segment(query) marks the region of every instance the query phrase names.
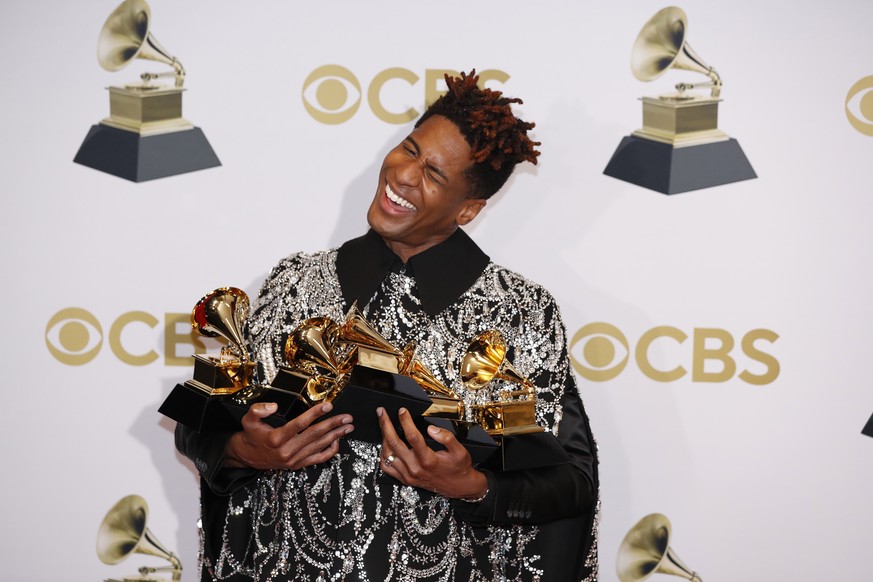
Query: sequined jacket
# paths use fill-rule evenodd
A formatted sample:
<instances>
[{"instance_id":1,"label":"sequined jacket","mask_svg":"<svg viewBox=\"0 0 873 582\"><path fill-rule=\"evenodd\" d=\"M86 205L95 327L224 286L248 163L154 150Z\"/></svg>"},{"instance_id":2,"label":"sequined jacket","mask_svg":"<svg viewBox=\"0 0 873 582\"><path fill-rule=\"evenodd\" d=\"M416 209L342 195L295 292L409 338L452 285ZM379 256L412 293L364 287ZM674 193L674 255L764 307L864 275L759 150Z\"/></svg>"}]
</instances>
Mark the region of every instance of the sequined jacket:
<instances>
[{"instance_id":1,"label":"sequined jacket","mask_svg":"<svg viewBox=\"0 0 873 582\"><path fill-rule=\"evenodd\" d=\"M324 315L340 321L353 300L359 302L368 320L395 346L417 341L416 356L443 382L469 403L473 397L459 380L459 363L472 337L487 329L498 329L505 336L513 366L537 385L537 423L555 433L572 463L538 469L486 472L490 493L478 503L453 500L395 482L381 472L379 446L355 440L353 433L341 443L340 452L329 462L295 471L259 471L221 468L223 449L229 435L202 435L180 426L176 433L177 449L193 460L201 475L202 538L201 571L202 580L313 581L505 581L572 582L597 580L597 540L598 482L596 448L569 364L565 329L553 298L541 287L492 262L460 228L450 239L402 263L373 231L336 249L312 254L295 254L281 261L265 280L246 327L262 379L269 381L283 362L283 347L288 334L302 319Z\"/></svg>"}]
</instances>

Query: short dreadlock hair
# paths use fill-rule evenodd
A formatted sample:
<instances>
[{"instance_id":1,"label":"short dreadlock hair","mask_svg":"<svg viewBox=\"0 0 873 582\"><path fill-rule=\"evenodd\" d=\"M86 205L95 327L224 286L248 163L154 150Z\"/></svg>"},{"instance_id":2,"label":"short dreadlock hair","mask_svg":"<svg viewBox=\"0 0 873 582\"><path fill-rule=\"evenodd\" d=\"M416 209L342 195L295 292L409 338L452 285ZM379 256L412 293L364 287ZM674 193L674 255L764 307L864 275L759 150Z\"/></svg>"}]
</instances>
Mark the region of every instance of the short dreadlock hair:
<instances>
[{"instance_id":1,"label":"short dreadlock hair","mask_svg":"<svg viewBox=\"0 0 873 582\"><path fill-rule=\"evenodd\" d=\"M511 110L511 103L523 103L521 99L503 97L502 92L489 89L480 89L477 85L479 78L474 69L468 75L462 72L460 77L445 76L448 91L430 106L415 124L416 128L433 115L445 116L458 127L472 150L471 157L474 163L466 171L466 176L472 187L472 198L488 199L506 183L516 164L526 161L536 164L540 152L534 148L541 143L532 141L526 133L536 125L517 118Z\"/></svg>"}]
</instances>

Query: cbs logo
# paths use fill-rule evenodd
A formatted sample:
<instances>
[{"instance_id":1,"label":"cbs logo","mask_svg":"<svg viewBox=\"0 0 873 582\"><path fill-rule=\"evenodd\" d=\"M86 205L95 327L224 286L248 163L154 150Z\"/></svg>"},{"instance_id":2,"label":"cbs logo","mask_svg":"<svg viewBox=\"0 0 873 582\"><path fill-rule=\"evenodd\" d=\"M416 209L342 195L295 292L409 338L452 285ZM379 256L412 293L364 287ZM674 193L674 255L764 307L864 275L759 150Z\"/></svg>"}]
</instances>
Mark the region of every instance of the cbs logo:
<instances>
[{"instance_id":1,"label":"cbs logo","mask_svg":"<svg viewBox=\"0 0 873 582\"><path fill-rule=\"evenodd\" d=\"M869 76L861 79L851 87L846 97L845 106L845 112L850 123L857 131L869 136L873 136L873 76Z\"/></svg>"},{"instance_id":2,"label":"cbs logo","mask_svg":"<svg viewBox=\"0 0 873 582\"><path fill-rule=\"evenodd\" d=\"M352 118L360 107L364 91L358 78L348 69L339 65L324 65L311 72L304 82L302 92L303 103L306 110L317 121L327 124L341 124ZM377 118L387 123L400 124L409 122L419 117L419 111L412 107L405 107L397 103L408 103L418 101L409 95L408 87L414 87L420 80L420 76L409 69L394 67L379 72L370 82L366 91L368 105ZM430 104L447 91L439 88L445 74L457 76L458 72L445 69L426 69L423 89L426 106ZM491 69L479 72L479 86L484 88L489 81L504 83L511 77L501 70Z\"/></svg>"},{"instance_id":3,"label":"cbs logo","mask_svg":"<svg viewBox=\"0 0 873 582\"><path fill-rule=\"evenodd\" d=\"M761 343L773 344L779 337L775 332L765 329L753 329L740 338L740 349L745 358L753 362L754 371L744 369L737 374L736 340L730 332L717 328L694 328L690 345L685 343L690 337L680 329L669 326L654 327L640 336L633 351L625 335L616 327L608 323L596 322L584 326L573 335L570 342L570 358L574 369L585 379L598 382L611 380L623 372L632 356L642 374L653 380L661 382L671 382L688 375L688 370L679 362L691 363L691 379L695 382L726 382L735 376L752 385L765 385L773 382L780 374L780 365L776 358L759 348ZM656 367L649 358L654 346L674 356L676 360L672 366Z\"/></svg>"},{"instance_id":4,"label":"cbs logo","mask_svg":"<svg viewBox=\"0 0 873 582\"><path fill-rule=\"evenodd\" d=\"M144 311L128 311L112 321L105 339L102 325L93 314L81 308L71 307L57 312L46 324L45 339L48 350L57 360L67 365L75 366L87 364L99 355L106 338L112 352L120 361L133 366L144 366L152 363L161 357L156 351L147 347L155 342L151 339L152 331L161 323L158 318ZM189 322L190 315L183 313L165 313L163 326L164 336L163 346L165 366L191 366L191 356L177 357L177 345L186 344L194 347L194 353L206 353L206 346L199 336L194 335ZM179 324L184 324L185 333L179 333Z\"/></svg>"}]
</instances>

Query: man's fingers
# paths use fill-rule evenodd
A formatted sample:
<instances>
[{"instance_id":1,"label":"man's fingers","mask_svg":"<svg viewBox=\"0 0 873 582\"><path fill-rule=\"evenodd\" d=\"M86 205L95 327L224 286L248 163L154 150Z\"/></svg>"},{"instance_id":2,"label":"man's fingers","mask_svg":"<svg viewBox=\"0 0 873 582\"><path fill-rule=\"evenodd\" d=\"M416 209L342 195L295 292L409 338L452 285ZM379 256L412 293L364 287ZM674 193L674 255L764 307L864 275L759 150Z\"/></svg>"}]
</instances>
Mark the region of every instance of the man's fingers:
<instances>
[{"instance_id":1,"label":"man's fingers","mask_svg":"<svg viewBox=\"0 0 873 582\"><path fill-rule=\"evenodd\" d=\"M354 428L350 425L341 425L326 433L319 438L307 443L295 450L293 455L287 460L286 467L292 469L296 469L326 461L335 455L339 450L339 440L351 432ZM298 436L294 441L301 440ZM324 424L328 421L319 424Z\"/></svg>"},{"instance_id":2,"label":"man's fingers","mask_svg":"<svg viewBox=\"0 0 873 582\"><path fill-rule=\"evenodd\" d=\"M261 421L262 419L268 417L276 411L278 407L276 403L267 402L269 403L256 403L252 405L241 420L242 426L247 432L258 429L260 424L268 428L271 428Z\"/></svg>"},{"instance_id":3,"label":"man's fingers","mask_svg":"<svg viewBox=\"0 0 873 582\"><path fill-rule=\"evenodd\" d=\"M423 436L415 425L411 415L405 408L401 408L398 413L398 417L403 430L406 442L411 446L415 453L420 458L425 458L433 452L427 445Z\"/></svg>"},{"instance_id":4,"label":"man's fingers","mask_svg":"<svg viewBox=\"0 0 873 582\"><path fill-rule=\"evenodd\" d=\"M319 418L332 410L333 406L329 402L324 404L313 406L301 414L294 418L289 420L286 424L279 428L289 437L303 432L314 422Z\"/></svg>"},{"instance_id":5,"label":"man's fingers","mask_svg":"<svg viewBox=\"0 0 873 582\"><path fill-rule=\"evenodd\" d=\"M434 425L430 425L427 429L428 435L435 441L443 445L451 456L460 458L468 454L466 449L451 432Z\"/></svg>"},{"instance_id":6,"label":"man's fingers","mask_svg":"<svg viewBox=\"0 0 873 582\"><path fill-rule=\"evenodd\" d=\"M264 418L274 413L277 409L277 404L272 402L266 402L262 403L256 403L251 405L245 416L259 419Z\"/></svg>"},{"instance_id":7,"label":"man's fingers","mask_svg":"<svg viewBox=\"0 0 873 582\"><path fill-rule=\"evenodd\" d=\"M387 412L381 407L377 407L378 422L383 436L383 449L387 446L388 452L394 452L395 457L400 449L407 449L406 445L402 443L396 432Z\"/></svg>"}]
</instances>

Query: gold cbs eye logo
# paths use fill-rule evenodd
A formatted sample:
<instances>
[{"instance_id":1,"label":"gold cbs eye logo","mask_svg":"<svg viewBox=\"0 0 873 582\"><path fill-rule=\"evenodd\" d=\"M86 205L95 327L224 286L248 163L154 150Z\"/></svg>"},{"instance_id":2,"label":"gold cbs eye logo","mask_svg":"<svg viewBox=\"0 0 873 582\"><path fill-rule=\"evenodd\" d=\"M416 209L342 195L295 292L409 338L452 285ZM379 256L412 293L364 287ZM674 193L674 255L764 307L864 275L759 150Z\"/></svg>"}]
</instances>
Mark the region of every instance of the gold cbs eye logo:
<instances>
[{"instance_id":1,"label":"gold cbs eye logo","mask_svg":"<svg viewBox=\"0 0 873 582\"><path fill-rule=\"evenodd\" d=\"M571 340L570 345L574 346L584 339L581 348L582 359L571 358L571 362L574 368L582 377L591 381L608 381L619 375L625 368L628 362L630 351L628 340L618 328L605 322L596 322L585 325L576 332Z\"/></svg>"},{"instance_id":2,"label":"gold cbs eye logo","mask_svg":"<svg viewBox=\"0 0 873 582\"><path fill-rule=\"evenodd\" d=\"M45 338L46 344L51 354L58 360L67 365L83 365L94 359L99 352L103 342L103 330L98 320L89 312L80 308L66 308L55 314L46 325Z\"/></svg>"},{"instance_id":3,"label":"gold cbs eye logo","mask_svg":"<svg viewBox=\"0 0 873 582\"><path fill-rule=\"evenodd\" d=\"M349 120L359 109L362 95L360 83L351 71L344 67L337 65L324 65L314 70L305 80L303 86L303 103L308 113L317 120L326 124L339 124Z\"/></svg>"},{"instance_id":4,"label":"gold cbs eye logo","mask_svg":"<svg viewBox=\"0 0 873 582\"><path fill-rule=\"evenodd\" d=\"M850 123L856 130L865 135L869 136L873 136L873 76L868 76L861 79L851 87L846 97L845 106L845 113Z\"/></svg>"}]
</instances>

